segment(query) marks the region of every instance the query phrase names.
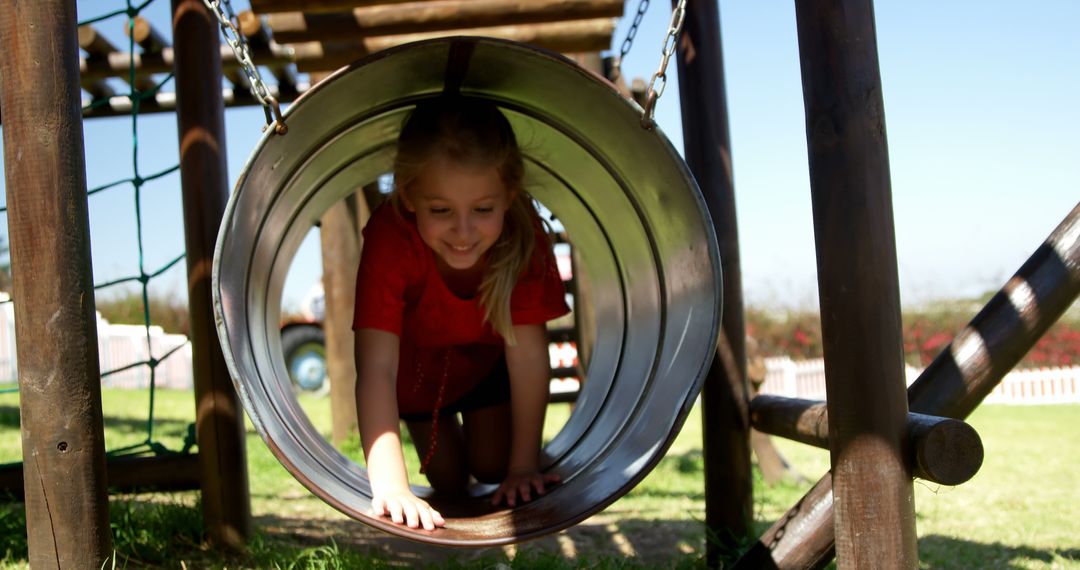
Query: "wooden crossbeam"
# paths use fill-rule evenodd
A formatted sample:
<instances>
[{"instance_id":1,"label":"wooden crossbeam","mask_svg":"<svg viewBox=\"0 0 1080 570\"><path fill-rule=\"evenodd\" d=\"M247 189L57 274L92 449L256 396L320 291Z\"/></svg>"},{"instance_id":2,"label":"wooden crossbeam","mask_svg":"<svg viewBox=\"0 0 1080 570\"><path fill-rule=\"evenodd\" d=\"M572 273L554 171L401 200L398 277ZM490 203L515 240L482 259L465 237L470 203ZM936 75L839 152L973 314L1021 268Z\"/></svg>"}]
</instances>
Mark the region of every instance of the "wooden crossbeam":
<instances>
[{"instance_id":1,"label":"wooden crossbeam","mask_svg":"<svg viewBox=\"0 0 1080 570\"><path fill-rule=\"evenodd\" d=\"M349 42L304 42L290 45L298 69L303 72L332 70L347 64L370 53L412 42L452 35L486 36L526 43L560 52L582 52L599 51L610 47L610 39L615 26L615 20L610 18L598 18L578 21L463 29L440 32L368 37Z\"/></svg>"},{"instance_id":2,"label":"wooden crossbeam","mask_svg":"<svg viewBox=\"0 0 1080 570\"><path fill-rule=\"evenodd\" d=\"M402 4L385 4L351 9L351 12L311 14L297 11L271 14L268 19L275 39L281 43L350 40L368 36L399 35L469 28L518 25L551 22L571 22L576 20L622 16L624 0L535 0L528 2L508 2L504 0L438 0L426 2L413 2Z\"/></svg>"},{"instance_id":3,"label":"wooden crossbeam","mask_svg":"<svg viewBox=\"0 0 1080 570\"><path fill-rule=\"evenodd\" d=\"M78 28L78 35L79 47L87 53L86 61L90 64L99 65L113 60L118 55L123 54L110 41L95 28L89 25L83 25ZM96 95L92 89L98 88L106 77L114 76L130 83L129 66L125 63L120 73L110 74L106 76L84 76L81 81L83 85L91 95ZM155 84L151 77L144 73L136 72L134 86L140 90L147 90L153 88ZM110 96L115 92L111 88L100 93L105 96ZM86 88L87 84L92 88Z\"/></svg>"},{"instance_id":4,"label":"wooden crossbeam","mask_svg":"<svg viewBox=\"0 0 1080 570\"><path fill-rule=\"evenodd\" d=\"M398 4L415 2L417 0L252 0L250 3L252 11L259 14L266 14L278 12L301 11L312 13L324 13L348 11L353 8L385 4Z\"/></svg>"},{"instance_id":5,"label":"wooden crossbeam","mask_svg":"<svg viewBox=\"0 0 1080 570\"><path fill-rule=\"evenodd\" d=\"M138 74L170 73L173 69L174 54L172 48L164 47L159 54L130 54L126 52L115 52L108 54L108 58L80 58L80 71L83 79L101 79L111 77L125 77L128 72L131 58ZM267 49L254 49L252 56L259 65L284 65L293 61L290 50L272 43ZM239 65L231 48L226 43L220 46L223 69L236 69Z\"/></svg>"},{"instance_id":6,"label":"wooden crossbeam","mask_svg":"<svg viewBox=\"0 0 1080 570\"><path fill-rule=\"evenodd\" d=\"M93 108L86 108L83 112L83 119L130 115L133 106L129 97L121 95L110 97L106 104ZM139 111L140 115L153 113L174 112L176 108L176 94L172 92L157 92L153 98L144 99L140 104ZM226 108L260 105L248 89L223 89L222 95L224 104ZM308 83L292 84L290 89L284 90L278 85L267 84L268 93L280 103L285 103L293 101L301 94L310 88ZM84 100L84 106L88 102Z\"/></svg>"},{"instance_id":7,"label":"wooden crossbeam","mask_svg":"<svg viewBox=\"0 0 1080 570\"><path fill-rule=\"evenodd\" d=\"M250 49L258 53L272 52L277 44L272 38L267 26L263 25L263 19L248 9L239 14L240 31L245 37ZM277 62L267 66L276 80L279 88L283 94L296 94L298 81L295 68L287 63Z\"/></svg>"},{"instance_id":8,"label":"wooden crossbeam","mask_svg":"<svg viewBox=\"0 0 1080 570\"><path fill-rule=\"evenodd\" d=\"M984 450L978 433L967 423L958 419L915 413L907 413L908 445L907 454L914 476L940 484L954 486L966 482L977 473L983 462ZM826 403L817 401L760 394L752 400L750 405L752 426L759 431L797 441L823 449L830 449L828 417Z\"/></svg>"},{"instance_id":9,"label":"wooden crossbeam","mask_svg":"<svg viewBox=\"0 0 1080 570\"><path fill-rule=\"evenodd\" d=\"M78 36L80 48L86 51L90 59L96 59L107 58L109 52L117 51L108 40L103 37L91 26L85 25L78 28ZM81 87L94 99L112 97L116 91L108 84L104 78L90 79L85 77L80 79Z\"/></svg>"},{"instance_id":10,"label":"wooden crossbeam","mask_svg":"<svg viewBox=\"0 0 1080 570\"><path fill-rule=\"evenodd\" d=\"M141 16L135 16L130 27L125 26L125 32L128 36L133 38L138 45L143 49L143 53L148 54L156 54L161 52L168 44L163 35L154 28L149 21Z\"/></svg>"}]
</instances>

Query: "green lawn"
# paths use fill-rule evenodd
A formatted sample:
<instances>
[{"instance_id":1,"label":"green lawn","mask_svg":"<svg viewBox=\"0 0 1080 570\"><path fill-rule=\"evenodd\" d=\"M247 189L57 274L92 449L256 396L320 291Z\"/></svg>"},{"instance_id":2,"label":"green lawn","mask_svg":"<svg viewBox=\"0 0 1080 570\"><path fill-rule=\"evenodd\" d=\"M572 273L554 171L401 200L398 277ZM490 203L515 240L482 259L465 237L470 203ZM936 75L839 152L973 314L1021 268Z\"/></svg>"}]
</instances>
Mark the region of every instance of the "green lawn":
<instances>
[{"instance_id":1,"label":"green lawn","mask_svg":"<svg viewBox=\"0 0 1080 570\"><path fill-rule=\"evenodd\" d=\"M319 502L285 472L255 433L248 433L249 474L257 536L247 557L221 557L199 545L200 523L195 493L114 497L111 509L120 566L178 567L182 558L188 567L346 568L416 561L416 556L444 567L483 567L499 561L516 560L515 567L573 567L562 559L569 548L583 566L699 566L704 540L700 417L696 409L665 459L643 483L600 514L570 531L513 548L466 551L424 548L375 533ZM1080 525L1075 516L1080 497L1080 406L988 407L980 409L969 419L985 441L986 461L975 479L960 487L942 487L918 481L915 487L920 557L925 568L1080 568ZM807 481L790 481L768 488L759 482L755 488L755 518L762 529L782 514L828 468L828 452L778 440L778 448ZM147 396L146 392L110 390L103 395L108 448L140 444L146 438ZM163 391L157 394L154 437L171 449L180 449L195 410L191 393ZM25 567L25 539L20 502L0 509L0 554L6 567ZM0 394L0 462L19 461L18 394ZM318 428L328 434L329 405L327 399L302 401ZM549 410L549 437L565 419L569 407L557 404ZM356 438L343 447L351 457L359 457ZM414 471L416 455L408 452Z\"/></svg>"}]
</instances>

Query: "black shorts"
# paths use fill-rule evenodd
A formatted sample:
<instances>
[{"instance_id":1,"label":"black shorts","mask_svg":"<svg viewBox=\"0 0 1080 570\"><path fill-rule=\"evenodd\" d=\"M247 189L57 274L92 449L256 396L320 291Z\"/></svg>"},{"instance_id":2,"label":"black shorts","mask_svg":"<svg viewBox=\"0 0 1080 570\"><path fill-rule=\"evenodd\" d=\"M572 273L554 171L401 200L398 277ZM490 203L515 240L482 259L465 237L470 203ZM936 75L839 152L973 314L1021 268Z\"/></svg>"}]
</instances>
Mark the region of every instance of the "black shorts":
<instances>
[{"instance_id":1,"label":"black shorts","mask_svg":"<svg viewBox=\"0 0 1080 570\"><path fill-rule=\"evenodd\" d=\"M505 358L501 358L488 376L475 387L460 398L440 408L440 415L467 412L503 404L510 401L510 392L509 375ZM432 421L432 411L407 414L399 414L400 419L410 422Z\"/></svg>"}]
</instances>

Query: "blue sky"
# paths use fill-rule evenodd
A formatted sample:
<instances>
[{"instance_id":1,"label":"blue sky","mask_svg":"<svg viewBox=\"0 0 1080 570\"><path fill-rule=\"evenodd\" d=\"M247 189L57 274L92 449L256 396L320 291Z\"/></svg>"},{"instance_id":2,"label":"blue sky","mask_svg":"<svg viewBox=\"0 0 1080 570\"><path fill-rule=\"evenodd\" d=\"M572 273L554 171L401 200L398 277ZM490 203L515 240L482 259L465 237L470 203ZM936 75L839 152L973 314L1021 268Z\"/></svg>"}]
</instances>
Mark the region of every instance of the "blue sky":
<instances>
[{"instance_id":1,"label":"blue sky","mask_svg":"<svg viewBox=\"0 0 1080 570\"><path fill-rule=\"evenodd\" d=\"M907 306L939 298L976 295L1000 287L1080 199L1080 3L1070 0L1021 3L994 1L938 1L877 2L876 19L891 169L902 300ZM816 308L815 259L796 26L792 1L721 2L721 20L745 296L752 305ZM128 185L90 197L91 233L96 283L138 273L132 190ZM183 251L183 235L177 174L144 186L143 213L146 270L150 273ZM88 120L84 125L88 185L92 187L132 175L132 127L130 118ZM144 176L177 163L175 118L156 114L138 119L139 171ZM670 14L664 2L653 2L625 65L625 75L647 79L656 68ZM262 112L257 109L227 110L229 176L234 181L261 134ZM300 250L286 293L286 305L297 301L320 271L316 238ZM671 68L668 89L658 106L657 120L678 149L682 147L677 81ZM151 294L182 294L185 281L182 264L151 284ZM81 2L78 7L83 19L123 6L122 2ZM147 14L163 31L168 29L168 1L158 0ZM98 25L121 46L123 19L114 19ZM613 43L617 48L625 35L629 17L618 28ZM629 1L625 13L636 12L637 0ZM7 238L6 219L0 231Z\"/></svg>"}]
</instances>

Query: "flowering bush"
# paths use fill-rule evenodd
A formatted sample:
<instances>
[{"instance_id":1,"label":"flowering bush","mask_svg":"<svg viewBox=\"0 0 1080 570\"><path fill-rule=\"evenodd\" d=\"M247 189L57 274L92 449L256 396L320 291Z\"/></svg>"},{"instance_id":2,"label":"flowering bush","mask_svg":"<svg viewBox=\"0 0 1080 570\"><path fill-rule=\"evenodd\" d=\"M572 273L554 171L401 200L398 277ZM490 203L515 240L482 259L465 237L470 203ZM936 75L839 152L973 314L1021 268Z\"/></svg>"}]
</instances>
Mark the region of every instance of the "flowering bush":
<instances>
[{"instance_id":1,"label":"flowering bush","mask_svg":"<svg viewBox=\"0 0 1080 570\"><path fill-rule=\"evenodd\" d=\"M748 352L753 356L787 356L796 360L818 358L822 356L820 319L816 311L794 311L778 312L749 307L746 311L746 328L749 339ZM905 362L916 367L925 367L951 342L955 334L965 326L977 312L981 305L969 302L944 303L921 309L905 311L902 315ZM1066 315L1048 330L1018 365L1024 368L1080 365L1080 317Z\"/></svg>"}]
</instances>

